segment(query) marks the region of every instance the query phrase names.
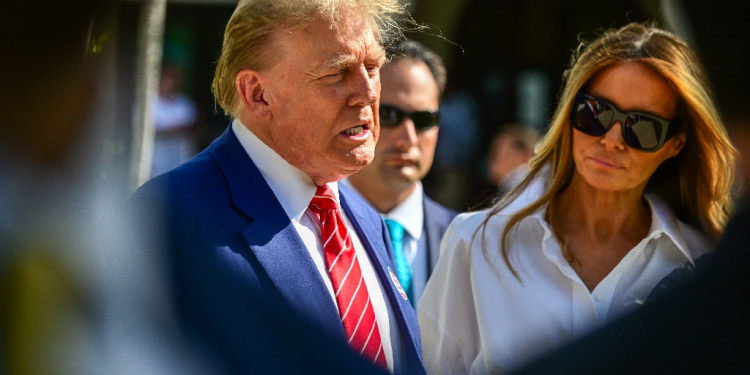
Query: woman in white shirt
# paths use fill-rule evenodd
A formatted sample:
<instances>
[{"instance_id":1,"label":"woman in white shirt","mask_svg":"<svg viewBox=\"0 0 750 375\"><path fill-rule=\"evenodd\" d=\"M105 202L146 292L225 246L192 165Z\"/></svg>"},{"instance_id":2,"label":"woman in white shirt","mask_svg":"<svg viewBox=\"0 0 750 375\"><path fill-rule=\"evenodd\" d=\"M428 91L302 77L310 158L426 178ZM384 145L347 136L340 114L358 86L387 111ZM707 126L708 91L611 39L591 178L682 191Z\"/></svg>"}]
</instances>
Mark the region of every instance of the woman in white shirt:
<instances>
[{"instance_id":1,"label":"woman in white shirt","mask_svg":"<svg viewBox=\"0 0 750 375\"><path fill-rule=\"evenodd\" d=\"M425 290L418 312L422 336L424 361L430 374L496 373L512 369L639 306L663 277L707 252L721 234L732 209L729 191L734 178L734 151L710 97L707 81L697 57L684 42L670 33L642 24L635 23L607 32L579 52L565 76L566 83L548 134L537 146L528 177L505 198L487 210L459 215L453 222L443 238L439 263Z\"/></svg>"}]
</instances>

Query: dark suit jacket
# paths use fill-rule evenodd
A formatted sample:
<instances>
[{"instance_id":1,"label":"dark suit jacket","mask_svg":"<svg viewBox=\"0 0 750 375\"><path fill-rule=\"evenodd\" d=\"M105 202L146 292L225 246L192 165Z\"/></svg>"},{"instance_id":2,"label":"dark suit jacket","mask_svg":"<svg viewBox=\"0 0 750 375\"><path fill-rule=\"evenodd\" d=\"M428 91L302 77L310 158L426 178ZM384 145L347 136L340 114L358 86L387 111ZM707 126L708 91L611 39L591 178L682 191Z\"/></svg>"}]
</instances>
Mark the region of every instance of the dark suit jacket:
<instances>
[{"instance_id":1,"label":"dark suit jacket","mask_svg":"<svg viewBox=\"0 0 750 375\"><path fill-rule=\"evenodd\" d=\"M187 335L235 373L250 373L261 358L250 350L268 340L277 340L273 330L269 334L266 316L256 317L259 311L289 310L289 320L302 319L311 330L295 334L326 333L311 351L320 352L332 339L342 345L332 345L334 352L347 344L337 309L301 239L270 188L229 127L224 134L193 159L174 170L152 180L136 191L131 200L137 206L151 210L150 216L162 219L166 226L163 230L171 279L175 292L178 319ZM400 296L389 276L393 263L386 228L378 214L346 187L339 184L341 204L370 257L386 298L394 311L404 350L406 371L418 374L426 373L421 361L421 344L416 316L408 302ZM292 349L283 357L284 362L305 355ZM295 340L293 332L288 338Z\"/></svg>"},{"instance_id":2,"label":"dark suit jacket","mask_svg":"<svg viewBox=\"0 0 750 375\"><path fill-rule=\"evenodd\" d=\"M750 367L750 206L731 220L710 263L701 271L697 271L694 279L664 295L611 325L560 350L516 373L519 374L631 374L635 373L724 374L746 373Z\"/></svg>"},{"instance_id":3,"label":"dark suit jacket","mask_svg":"<svg viewBox=\"0 0 750 375\"><path fill-rule=\"evenodd\" d=\"M430 276L436 265L439 257L440 244L443 236L447 228L453 219L458 213L452 209L446 208L425 195L424 196L424 226L427 237L428 256L429 272Z\"/></svg>"},{"instance_id":4,"label":"dark suit jacket","mask_svg":"<svg viewBox=\"0 0 750 375\"><path fill-rule=\"evenodd\" d=\"M423 225L424 232L423 237L419 242L417 255L412 264L413 277L410 288L414 301L419 301L424 290L425 286L435 267L439 257L440 243L445 232L452 219L457 215L456 211L446 208L424 195L423 198L424 216Z\"/></svg>"}]
</instances>

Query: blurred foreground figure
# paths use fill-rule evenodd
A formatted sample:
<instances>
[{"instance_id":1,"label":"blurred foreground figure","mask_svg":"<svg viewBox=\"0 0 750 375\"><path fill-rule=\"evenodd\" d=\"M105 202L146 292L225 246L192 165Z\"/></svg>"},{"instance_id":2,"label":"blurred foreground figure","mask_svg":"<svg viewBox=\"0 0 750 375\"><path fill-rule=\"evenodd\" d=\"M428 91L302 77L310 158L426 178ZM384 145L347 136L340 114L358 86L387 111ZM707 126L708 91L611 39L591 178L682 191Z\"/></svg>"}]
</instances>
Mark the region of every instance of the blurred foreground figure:
<instances>
[{"instance_id":1,"label":"blurred foreground figure","mask_svg":"<svg viewBox=\"0 0 750 375\"><path fill-rule=\"evenodd\" d=\"M426 283L438 261L440 241L446 229L457 212L446 208L425 195L420 181L430 170L438 137L439 125L439 100L446 83L445 69L440 58L418 42L404 40L391 45L388 52L393 58L381 69L382 85L380 111L381 135L375 150L375 156L372 163L346 180L369 203L379 212L386 222L393 246L397 275L413 306L418 303Z\"/></svg>"},{"instance_id":2,"label":"blurred foreground figure","mask_svg":"<svg viewBox=\"0 0 750 375\"><path fill-rule=\"evenodd\" d=\"M97 1L73 1L60 4L54 1L41 1L28 6L24 3L3 4L0 8L0 49L4 51L0 66L0 205L0 373L23 374L86 373L95 357L97 300L91 300L100 285L94 264L91 226L92 205L83 203L89 199L92 165L84 162L82 148L91 132L87 125L94 95L92 64L84 62L88 28ZM28 28L28 19L40 23ZM65 18L60 14L73 14Z\"/></svg>"},{"instance_id":3,"label":"blurred foreground figure","mask_svg":"<svg viewBox=\"0 0 750 375\"><path fill-rule=\"evenodd\" d=\"M425 364L431 374L458 373L494 373L513 370L642 306L662 278L687 265L694 266L697 259L713 249L733 210L730 192L734 178L736 153L715 108L701 64L689 46L673 34L648 25L634 23L609 31L579 50L565 76L564 87L548 133L538 145L526 179L490 209L457 216L447 231L436 272L427 286L418 310L424 345Z\"/></svg>"},{"instance_id":4,"label":"blurred foreground figure","mask_svg":"<svg viewBox=\"0 0 750 375\"><path fill-rule=\"evenodd\" d=\"M163 293L158 259L139 245L139 238L130 233L124 211L122 190L103 179L103 134L112 131L111 123L101 122L102 114L113 110L102 97L100 75L104 62L91 48L92 32L112 31L102 15L112 11L112 3L96 0L13 2L0 6L0 50L4 51L0 66L0 216L0 374L157 373L172 371L183 373L205 373L204 369L190 365L196 358L169 332L168 299ZM106 170L108 175L115 176L126 171ZM104 54L111 53L111 45L103 44ZM155 329L155 321L162 323L160 331Z\"/></svg>"},{"instance_id":5,"label":"blurred foreground figure","mask_svg":"<svg viewBox=\"0 0 750 375\"><path fill-rule=\"evenodd\" d=\"M141 218L155 220L154 236L168 251L170 284L174 289L180 331L196 346L204 349L231 373L276 373L288 371L347 373L384 370L396 373L424 374L417 318L395 273L386 226L376 212L338 181L370 164L379 134L378 107L380 92L380 68L386 56L382 45L398 30L394 19L405 13L396 0L335 1L251 0L240 3L228 23L212 89L217 101L233 119L225 133L194 158L174 170L154 178L134 193L132 203L145 211Z\"/></svg>"}]
</instances>

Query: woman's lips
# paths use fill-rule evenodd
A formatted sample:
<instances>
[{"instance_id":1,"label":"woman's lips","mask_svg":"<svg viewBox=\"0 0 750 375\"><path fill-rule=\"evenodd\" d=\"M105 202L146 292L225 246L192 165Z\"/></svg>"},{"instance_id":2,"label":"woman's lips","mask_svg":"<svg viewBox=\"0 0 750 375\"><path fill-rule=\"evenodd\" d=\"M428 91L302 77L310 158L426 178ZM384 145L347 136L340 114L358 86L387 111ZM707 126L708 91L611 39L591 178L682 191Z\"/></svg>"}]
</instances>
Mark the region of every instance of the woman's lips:
<instances>
[{"instance_id":1,"label":"woman's lips","mask_svg":"<svg viewBox=\"0 0 750 375\"><path fill-rule=\"evenodd\" d=\"M619 163L613 160L607 158L599 157L590 157L591 160L598 166L608 169L617 170L624 169L624 166L623 166Z\"/></svg>"}]
</instances>

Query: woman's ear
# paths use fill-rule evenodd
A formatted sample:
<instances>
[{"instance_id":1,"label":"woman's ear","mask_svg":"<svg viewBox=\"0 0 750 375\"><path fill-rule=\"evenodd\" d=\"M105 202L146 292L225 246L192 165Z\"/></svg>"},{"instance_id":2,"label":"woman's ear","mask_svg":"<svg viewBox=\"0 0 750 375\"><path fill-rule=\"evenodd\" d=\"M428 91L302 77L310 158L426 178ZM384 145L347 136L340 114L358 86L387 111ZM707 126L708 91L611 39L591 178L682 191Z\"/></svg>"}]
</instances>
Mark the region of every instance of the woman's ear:
<instances>
[{"instance_id":1,"label":"woman's ear","mask_svg":"<svg viewBox=\"0 0 750 375\"><path fill-rule=\"evenodd\" d=\"M261 73L255 70L249 69L245 69L238 73L236 79L236 86L247 115L255 117L259 119L267 119L271 116L269 103L265 99L266 89L265 81Z\"/></svg>"},{"instance_id":2,"label":"woman's ear","mask_svg":"<svg viewBox=\"0 0 750 375\"><path fill-rule=\"evenodd\" d=\"M669 156L669 158L673 157L679 154L682 148L685 146L687 137L686 133L687 132L683 130L676 134L672 139L668 140L671 146L672 150Z\"/></svg>"}]
</instances>

